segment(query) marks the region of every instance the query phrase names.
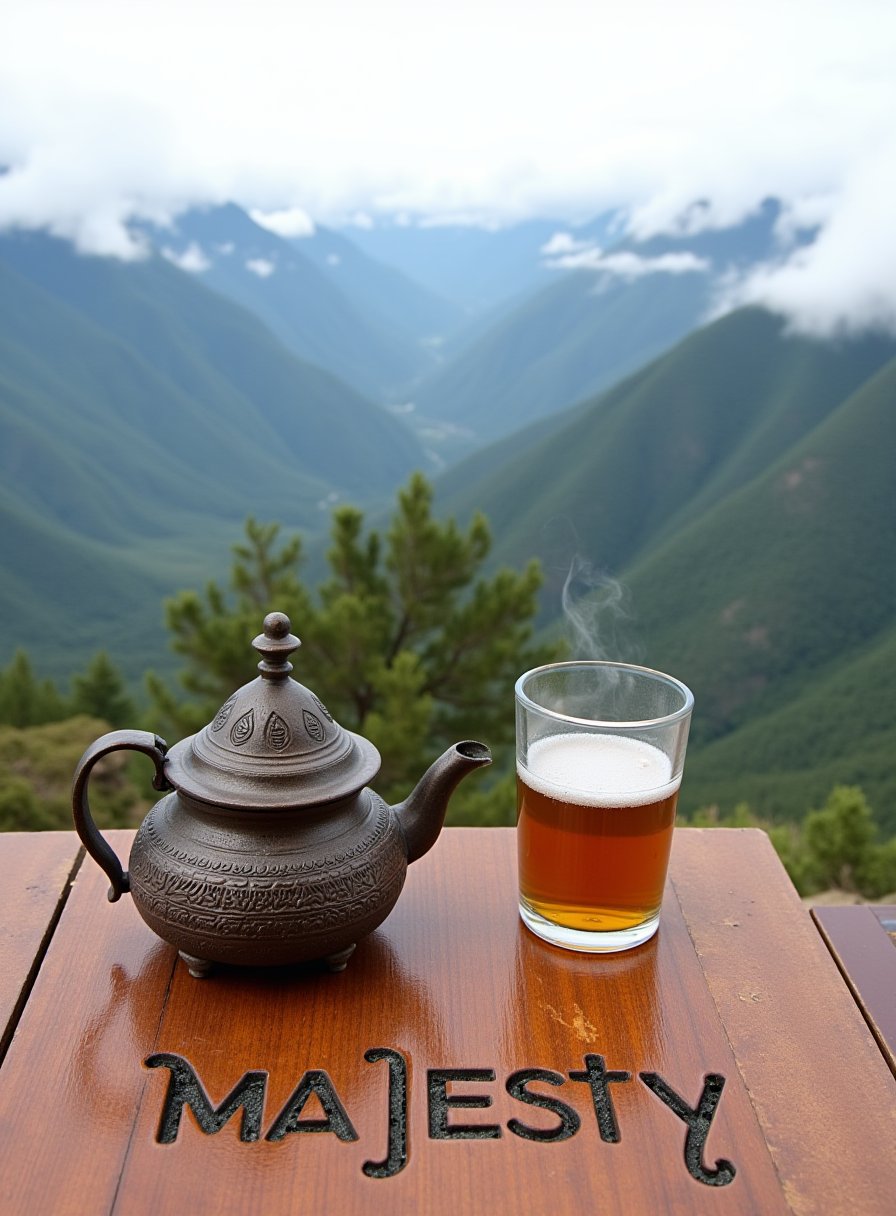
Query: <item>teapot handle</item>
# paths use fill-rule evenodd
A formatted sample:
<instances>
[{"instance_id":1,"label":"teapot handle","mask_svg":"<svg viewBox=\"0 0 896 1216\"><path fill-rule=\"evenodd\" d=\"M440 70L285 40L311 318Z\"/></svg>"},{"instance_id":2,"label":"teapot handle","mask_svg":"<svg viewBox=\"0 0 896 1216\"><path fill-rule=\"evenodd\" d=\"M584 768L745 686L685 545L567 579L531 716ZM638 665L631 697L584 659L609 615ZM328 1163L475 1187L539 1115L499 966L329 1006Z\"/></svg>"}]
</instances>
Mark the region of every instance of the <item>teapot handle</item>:
<instances>
[{"instance_id":1,"label":"teapot handle","mask_svg":"<svg viewBox=\"0 0 896 1216\"><path fill-rule=\"evenodd\" d=\"M163 739L149 732L132 730L118 730L107 733L93 742L85 751L75 772L72 795L74 823L79 836L87 851L107 874L112 882L107 897L113 903L130 889L129 876L123 869L117 856L95 826L90 810L87 794L87 786L91 771L96 762L104 756L117 750L136 750L153 758L156 770L152 783L155 790L164 791L173 789L164 772L164 763L168 745Z\"/></svg>"}]
</instances>

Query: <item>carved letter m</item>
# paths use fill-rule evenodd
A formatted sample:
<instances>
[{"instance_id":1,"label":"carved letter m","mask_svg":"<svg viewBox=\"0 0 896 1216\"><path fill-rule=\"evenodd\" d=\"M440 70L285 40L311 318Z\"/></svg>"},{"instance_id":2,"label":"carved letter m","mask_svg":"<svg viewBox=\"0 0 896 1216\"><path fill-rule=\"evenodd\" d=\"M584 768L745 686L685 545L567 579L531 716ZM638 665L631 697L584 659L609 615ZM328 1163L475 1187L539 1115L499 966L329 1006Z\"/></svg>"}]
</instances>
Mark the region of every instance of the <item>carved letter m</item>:
<instances>
[{"instance_id":1,"label":"carved letter m","mask_svg":"<svg viewBox=\"0 0 896 1216\"><path fill-rule=\"evenodd\" d=\"M207 1134L216 1134L240 1107L243 1111L240 1132L240 1141L249 1142L260 1140L267 1079L267 1072L259 1071L245 1073L217 1108L213 1106L198 1077L189 1062L176 1054L163 1052L148 1056L144 1063L148 1068L167 1067L171 1072L157 1136L158 1143L168 1144L176 1141L184 1107L189 1106L201 1130Z\"/></svg>"}]
</instances>

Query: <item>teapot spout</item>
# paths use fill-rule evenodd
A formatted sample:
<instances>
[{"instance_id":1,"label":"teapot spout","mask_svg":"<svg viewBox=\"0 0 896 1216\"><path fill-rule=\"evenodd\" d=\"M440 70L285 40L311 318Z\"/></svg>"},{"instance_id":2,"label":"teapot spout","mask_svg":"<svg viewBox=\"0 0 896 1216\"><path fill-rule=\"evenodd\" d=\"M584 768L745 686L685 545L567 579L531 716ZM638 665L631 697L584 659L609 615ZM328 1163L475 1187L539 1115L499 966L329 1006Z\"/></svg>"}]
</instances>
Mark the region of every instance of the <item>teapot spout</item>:
<instances>
[{"instance_id":1,"label":"teapot spout","mask_svg":"<svg viewBox=\"0 0 896 1216\"><path fill-rule=\"evenodd\" d=\"M421 857L432 847L442 828L450 796L462 778L475 769L492 763L488 746L474 741L463 741L449 748L430 766L408 798L392 808L407 844L409 864Z\"/></svg>"}]
</instances>

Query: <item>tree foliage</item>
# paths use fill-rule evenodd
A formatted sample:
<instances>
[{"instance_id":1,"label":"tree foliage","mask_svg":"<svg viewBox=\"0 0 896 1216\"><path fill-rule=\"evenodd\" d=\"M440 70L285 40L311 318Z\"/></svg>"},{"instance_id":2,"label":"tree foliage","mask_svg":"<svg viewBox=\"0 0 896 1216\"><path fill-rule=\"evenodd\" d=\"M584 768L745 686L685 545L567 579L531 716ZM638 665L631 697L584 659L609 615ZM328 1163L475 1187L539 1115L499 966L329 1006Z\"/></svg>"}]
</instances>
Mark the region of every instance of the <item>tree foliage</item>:
<instances>
[{"instance_id":1,"label":"tree foliage","mask_svg":"<svg viewBox=\"0 0 896 1216\"><path fill-rule=\"evenodd\" d=\"M229 586L210 582L203 592L183 591L165 606L174 650L184 659L179 690L149 676L153 704L144 724L176 738L205 726L232 691L254 678L257 659L249 644L269 610L286 611L304 644L294 657L296 678L322 696L339 723L372 739L384 758L376 788L389 800L402 797L437 753L458 739L479 738L491 745L498 761L493 780L462 783L449 808L449 822L485 825L512 824L514 817L513 738L513 683L522 670L557 657L557 646L537 645L532 636L541 571L533 561L522 571L482 572L491 545L488 524L478 515L466 529L433 517L430 484L418 474L399 493L395 513L385 530L368 529L361 511L345 506L333 512L327 578L312 592L301 579L302 538L283 535L279 524L247 520L244 538L235 546ZM85 746L111 726L137 724L124 682L106 654L98 653L65 696L50 681L36 678L27 654L20 649L0 676L0 831L70 827L70 777ZM880 841L872 811L861 788L837 785L821 808L810 811L801 824L762 821L744 803L724 817L714 806L695 813L689 822L709 826L757 826L765 828L797 887L804 895L834 886L875 900L896 892L896 839ZM144 762L120 755L102 761L91 781L91 801L101 825L136 824L150 802Z\"/></svg>"},{"instance_id":2,"label":"tree foliage","mask_svg":"<svg viewBox=\"0 0 896 1216\"><path fill-rule=\"evenodd\" d=\"M6 669L0 672L0 723L22 728L63 719L70 713L68 705L52 681L36 677L29 657L23 649L18 649Z\"/></svg>"},{"instance_id":3,"label":"tree foliage","mask_svg":"<svg viewBox=\"0 0 896 1216\"><path fill-rule=\"evenodd\" d=\"M105 652L98 652L83 673L73 676L71 695L65 696L51 679L39 679L34 673L30 658L24 650L18 649L6 669L0 671L0 724L21 728L43 725L81 715L93 716L113 727L133 725L136 711L120 673Z\"/></svg>"},{"instance_id":4,"label":"tree foliage","mask_svg":"<svg viewBox=\"0 0 896 1216\"><path fill-rule=\"evenodd\" d=\"M376 788L388 798L401 796L438 752L459 739L480 738L499 751L513 740L513 683L521 671L557 656L557 647L533 642L533 626L542 574L533 560L520 572L504 568L487 576L481 571L492 543L486 519L478 514L467 528L433 517L431 485L418 473L399 493L395 512L385 532L367 528L362 511L346 505L333 512L327 577L313 593L300 578L302 544L299 536L282 537L279 525L248 520L244 539L235 549L229 589L210 582L203 594L187 590L167 603L166 618L176 652L186 661L181 680L190 699L183 701L157 678L149 680L154 705L180 735L208 723L225 697L253 677L256 658L248 645L269 610L286 611L304 645L294 658L295 677L319 694L340 724L369 738L380 750L384 763Z\"/></svg>"},{"instance_id":5,"label":"tree foliage","mask_svg":"<svg viewBox=\"0 0 896 1216\"><path fill-rule=\"evenodd\" d=\"M136 712L133 700L128 696L121 675L104 650L94 656L84 673L73 676L72 686L71 709L75 714L84 714L101 720L116 728L128 726L135 721Z\"/></svg>"},{"instance_id":6,"label":"tree foliage","mask_svg":"<svg viewBox=\"0 0 896 1216\"><path fill-rule=\"evenodd\" d=\"M830 793L823 807L808 812L801 823L773 824L758 818L744 802L723 817L714 806L697 812L686 821L695 826L760 827L767 831L774 846L797 889L804 895L835 888L871 899L878 899L896 892L896 837L880 842L872 810L863 791L856 786L836 786Z\"/></svg>"}]
</instances>

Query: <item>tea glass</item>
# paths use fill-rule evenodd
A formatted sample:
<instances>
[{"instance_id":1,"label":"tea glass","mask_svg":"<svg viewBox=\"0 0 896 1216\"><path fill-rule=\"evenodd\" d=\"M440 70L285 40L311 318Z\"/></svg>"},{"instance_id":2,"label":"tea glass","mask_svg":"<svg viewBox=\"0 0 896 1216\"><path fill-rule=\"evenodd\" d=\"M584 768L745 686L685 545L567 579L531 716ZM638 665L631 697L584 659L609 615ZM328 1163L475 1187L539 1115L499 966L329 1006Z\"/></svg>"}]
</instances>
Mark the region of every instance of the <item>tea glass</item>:
<instances>
[{"instance_id":1,"label":"tea glass","mask_svg":"<svg viewBox=\"0 0 896 1216\"><path fill-rule=\"evenodd\" d=\"M605 661L575 661L545 665L523 674L516 683L517 826L520 916L530 931L554 945L582 952L615 952L643 944L657 932L693 705L693 693L679 680L650 668Z\"/></svg>"}]
</instances>

